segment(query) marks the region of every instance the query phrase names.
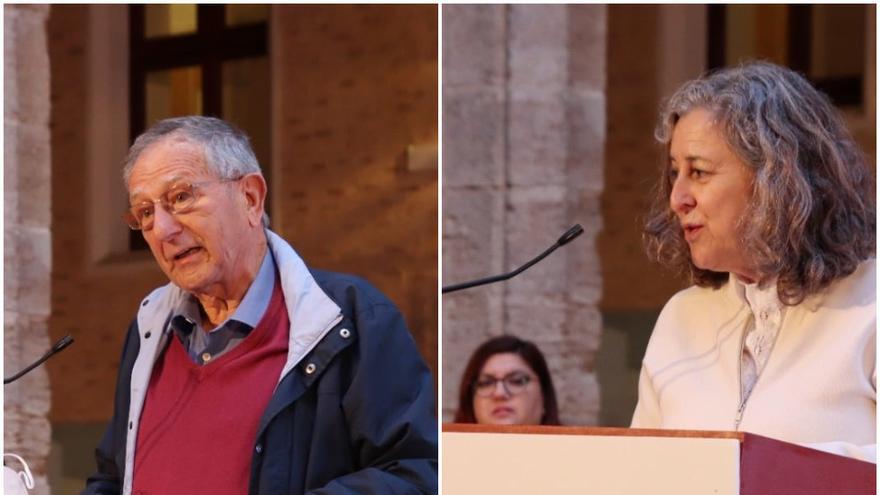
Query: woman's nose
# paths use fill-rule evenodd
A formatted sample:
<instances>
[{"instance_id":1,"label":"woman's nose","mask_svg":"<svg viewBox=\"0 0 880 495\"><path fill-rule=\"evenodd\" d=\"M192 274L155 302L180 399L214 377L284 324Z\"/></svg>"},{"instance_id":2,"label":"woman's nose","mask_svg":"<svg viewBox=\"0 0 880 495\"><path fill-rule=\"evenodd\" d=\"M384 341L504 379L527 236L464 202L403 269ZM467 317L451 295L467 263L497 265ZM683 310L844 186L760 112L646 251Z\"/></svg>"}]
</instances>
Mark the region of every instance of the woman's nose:
<instances>
[{"instance_id":1,"label":"woman's nose","mask_svg":"<svg viewBox=\"0 0 880 495\"><path fill-rule=\"evenodd\" d=\"M681 214L686 213L696 205L696 202L687 179L680 176L673 181L670 197L670 206L674 212Z\"/></svg>"},{"instance_id":2,"label":"woman's nose","mask_svg":"<svg viewBox=\"0 0 880 495\"><path fill-rule=\"evenodd\" d=\"M506 398L510 396L510 395L505 385L503 380L498 380L495 384L492 395L493 398Z\"/></svg>"}]
</instances>

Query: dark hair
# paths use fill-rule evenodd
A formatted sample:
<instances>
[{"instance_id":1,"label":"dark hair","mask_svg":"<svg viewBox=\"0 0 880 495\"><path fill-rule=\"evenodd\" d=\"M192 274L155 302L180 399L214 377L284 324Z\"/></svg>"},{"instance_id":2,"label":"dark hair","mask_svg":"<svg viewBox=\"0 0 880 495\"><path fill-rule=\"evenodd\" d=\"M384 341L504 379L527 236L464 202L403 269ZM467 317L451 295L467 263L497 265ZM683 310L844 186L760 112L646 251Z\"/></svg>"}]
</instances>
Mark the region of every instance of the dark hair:
<instances>
[{"instance_id":1,"label":"dark hair","mask_svg":"<svg viewBox=\"0 0 880 495\"><path fill-rule=\"evenodd\" d=\"M538 377L541 387L544 411L540 424L547 425L559 425L558 406L552 379L544 357L536 345L531 342L523 340L511 335L506 335L488 339L476 349L470 358L463 374L459 389L459 406L454 419L456 423L476 423L473 405L474 388L480 372L485 364L494 354L511 353L519 355Z\"/></svg>"},{"instance_id":2,"label":"dark hair","mask_svg":"<svg viewBox=\"0 0 880 495\"><path fill-rule=\"evenodd\" d=\"M684 115L696 109L709 110L726 142L753 174L754 182L749 205L738 228L741 243L761 281L777 278L777 293L783 303L793 305L822 290L835 280L853 273L860 262L874 256L876 240L875 179L867 160L847 129L843 119L827 97L792 70L765 62L751 62L738 67L724 69L687 82L671 97L662 110L655 135L665 152L661 177L644 229L645 246L649 257L690 276L691 281L699 286L719 288L728 280L728 274L700 269L694 265L679 222L669 203L672 185L669 178L668 152L675 126Z\"/></svg>"}]
</instances>

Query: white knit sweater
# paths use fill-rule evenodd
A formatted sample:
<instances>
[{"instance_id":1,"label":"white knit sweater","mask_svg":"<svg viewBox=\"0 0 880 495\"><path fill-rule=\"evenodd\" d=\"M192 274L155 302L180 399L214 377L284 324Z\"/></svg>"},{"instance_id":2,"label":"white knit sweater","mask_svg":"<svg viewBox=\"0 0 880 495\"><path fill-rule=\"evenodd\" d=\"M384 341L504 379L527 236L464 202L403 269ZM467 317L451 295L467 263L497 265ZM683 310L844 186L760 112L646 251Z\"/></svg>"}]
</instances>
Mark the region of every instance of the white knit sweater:
<instances>
[{"instance_id":1,"label":"white knit sweater","mask_svg":"<svg viewBox=\"0 0 880 495\"><path fill-rule=\"evenodd\" d=\"M874 462L876 457L876 263L873 259L862 263L855 273L834 283L823 293L809 297L799 305L786 308L776 341L747 401L741 405L740 365L745 332L755 317L744 296L743 286L733 278L719 290L692 287L678 293L665 306L653 331L642 366L639 387L639 400L632 422L632 427L715 430L740 430Z\"/></svg>"}]
</instances>

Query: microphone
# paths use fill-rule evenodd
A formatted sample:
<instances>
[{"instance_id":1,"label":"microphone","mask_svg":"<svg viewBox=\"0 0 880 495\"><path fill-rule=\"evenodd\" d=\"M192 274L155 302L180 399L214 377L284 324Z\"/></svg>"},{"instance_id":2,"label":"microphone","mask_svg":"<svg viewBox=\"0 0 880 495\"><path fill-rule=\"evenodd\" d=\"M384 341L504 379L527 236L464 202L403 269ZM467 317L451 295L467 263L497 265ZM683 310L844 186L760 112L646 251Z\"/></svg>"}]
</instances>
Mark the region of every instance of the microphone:
<instances>
[{"instance_id":1,"label":"microphone","mask_svg":"<svg viewBox=\"0 0 880 495\"><path fill-rule=\"evenodd\" d=\"M12 382L20 378L47 360L51 357L64 349L74 342L74 340L70 335L66 335L56 342L49 351L48 351L38 360L9 378L4 378L4 385Z\"/></svg>"},{"instance_id":2,"label":"microphone","mask_svg":"<svg viewBox=\"0 0 880 495\"><path fill-rule=\"evenodd\" d=\"M507 273L461 283L442 287L442 294L444 294L495 282L509 279L517 275L543 259L558 248L570 242L584 232L583 228L578 223L561 235L558 240L549 248L533 259L516 269Z\"/></svg>"}]
</instances>

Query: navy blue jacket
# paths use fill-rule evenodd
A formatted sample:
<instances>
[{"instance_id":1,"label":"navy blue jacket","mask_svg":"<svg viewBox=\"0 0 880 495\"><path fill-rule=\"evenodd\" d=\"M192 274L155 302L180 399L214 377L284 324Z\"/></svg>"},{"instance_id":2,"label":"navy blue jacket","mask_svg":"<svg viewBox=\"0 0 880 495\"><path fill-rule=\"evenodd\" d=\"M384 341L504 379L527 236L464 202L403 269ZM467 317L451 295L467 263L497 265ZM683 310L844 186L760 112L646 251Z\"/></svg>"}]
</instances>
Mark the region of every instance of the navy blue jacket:
<instances>
[{"instance_id":1,"label":"navy blue jacket","mask_svg":"<svg viewBox=\"0 0 880 495\"><path fill-rule=\"evenodd\" d=\"M252 454L249 494L404 494L437 493L437 424L435 414L435 396L431 375L421 358L399 312L389 300L360 278L326 272L310 271L314 284L308 290L318 288L341 312L306 352L290 362L261 419ZM145 373L137 362L146 345L162 348L169 337L163 329L161 339L142 327L146 321L140 317L131 324L125 341L116 390L113 418L96 452L98 470L88 481L84 494L116 494L128 492L132 484L124 479L132 470L134 437L141 404L132 406L132 393L145 394L131 376ZM290 288L299 289L302 284L288 284L284 288L287 307L310 300L316 293L297 299ZM271 245L282 276L288 271L283 252L280 258L276 239ZM157 291L144 300L143 307L170 297Z\"/></svg>"}]
</instances>

